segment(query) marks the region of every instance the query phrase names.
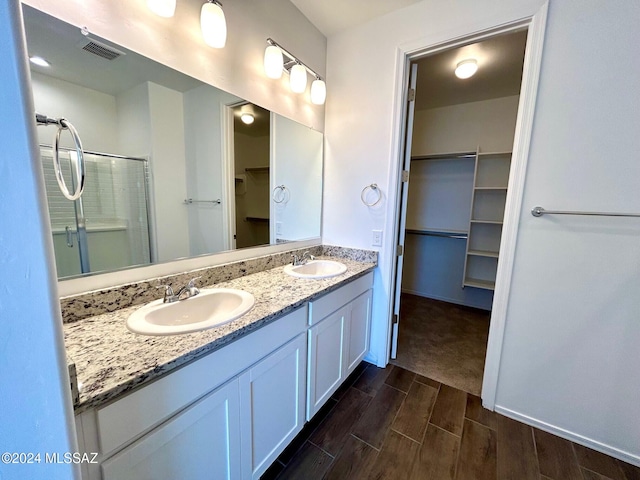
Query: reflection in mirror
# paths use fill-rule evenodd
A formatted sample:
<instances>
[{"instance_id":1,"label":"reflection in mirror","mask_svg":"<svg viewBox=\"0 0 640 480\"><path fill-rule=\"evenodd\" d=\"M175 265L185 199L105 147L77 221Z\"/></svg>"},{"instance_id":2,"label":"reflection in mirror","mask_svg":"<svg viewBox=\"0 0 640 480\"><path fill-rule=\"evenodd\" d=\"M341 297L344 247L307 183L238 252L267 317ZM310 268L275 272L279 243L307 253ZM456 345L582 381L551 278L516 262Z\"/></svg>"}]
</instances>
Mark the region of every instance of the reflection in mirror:
<instances>
[{"instance_id":1,"label":"reflection in mirror","mask_svg":"<svg viewBox=\"0 0 640 480\"><path fill-rule=\"evenodd\" d=\"M58 189L51 162L51 146L55 129L39 127L38 133L59 278L139 266L239 248L320 237L322 177L322 134L95 36L23 4L28 51L49 61L49 66L32 65L32 87L36 112L55 118L64 117L73 123L82 139L87 165L85 193L77 202L66 200ZM72 181L70 166L74 155L71 138L63 133L62 147L63 173L69 185Z\"/></svg>"}]
</instances>

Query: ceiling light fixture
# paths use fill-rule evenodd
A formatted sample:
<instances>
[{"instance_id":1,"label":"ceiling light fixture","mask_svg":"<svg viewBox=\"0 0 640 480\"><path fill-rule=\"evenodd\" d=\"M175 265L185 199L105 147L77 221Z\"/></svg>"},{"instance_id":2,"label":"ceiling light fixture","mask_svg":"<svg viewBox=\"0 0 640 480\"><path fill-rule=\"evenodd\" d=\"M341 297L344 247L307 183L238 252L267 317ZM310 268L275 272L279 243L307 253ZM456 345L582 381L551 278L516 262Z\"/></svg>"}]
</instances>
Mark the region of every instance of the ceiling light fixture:
<instances>
[{"instance_id":1,"label":"ceiling light fixture","mask_svg":"<svg viewBox=\"0 0 640 480\"><path fill-rule=\"evenodd\" d=\"M38 66L45 67L49 67L51 63L47 62L44 58L37 56L31 56L29 59L31 63L32 63Z\"/></svg>"},{"instance_id":2,"label":"ceiling light fixture","mask_svg":"<svg viewBox=\"0 0 640 480\"><path fill-rule=\"evenodd\" d=\"M240 117L241 121L246 124L249 125L253 123L255 119L253 115L249 113L242 113Z\"/></svg>"},{"instance_id":3,"label":"ceiling light fixture","mask_svg":"<svg viewBox=\"0 0 640 480\"><path fill-rule=\"evenodd\" d=\"M478 68L477 61L474 59L468 59L458 63L455 70L455 74L458 78L462 79L466 79L471 77L477 72Z\"/></svg>"},{"instance_id":4,"label":"ceiling light fixture","mask_svg":"<svg viewBox=\"0 0 640 480\"><path fill-rule=\"evenodd\" d=\"M227 36L227 29L225 16L222 8L222 4L216 0L210 0L202 6L201 13L201 31L206 44L214 48L224 48Z\"/></svg>"},{"instance_id":5,"label":"ceiling light fixture","mask_svg":"<svg viewBox=\"0 0 640 480\"><path fill-rule=\"evenodd\" d=\"M176 6L176 0L147 0L147 5L149 9L157 15L163 17L168 18L173 16L175 12Z\"/></svg>"},{"instance_id":6,"label":"ceiling light fixture","mask_svg":"<svg viewBox=\"0 0 640 480\"><path fill-rule=\"evenodd\" d=\"M311 87L311 102L318 105L324 104L326 97L326 85L323 79L314 71L272 39L268 37L267 42L268 45L265 51L264 62L265 75L270 78L277 79L281 78L283 70L290 74L290 88L295 93L302 93L306 90L307 82L307 72L312 75L315 79Z\"/></svg>"}]
</instances>

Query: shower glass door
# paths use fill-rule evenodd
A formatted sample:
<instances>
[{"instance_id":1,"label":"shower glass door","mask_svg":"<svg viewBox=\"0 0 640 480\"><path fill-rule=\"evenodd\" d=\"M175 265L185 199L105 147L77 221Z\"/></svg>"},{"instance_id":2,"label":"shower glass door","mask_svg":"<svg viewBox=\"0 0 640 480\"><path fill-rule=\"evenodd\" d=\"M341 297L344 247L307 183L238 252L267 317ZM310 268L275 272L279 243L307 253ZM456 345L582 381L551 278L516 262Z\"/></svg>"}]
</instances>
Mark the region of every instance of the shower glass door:
<instances>
[{"instance_id":1,"label":"shower glass door","mask_svg":"<svg viewBox=\"0 0 640 480\"><path fill-rule=\"evenodd\" d=\"M147 264L151 263L147 160L111 155L85 152L86 176L84 192L79 200L68 201L59 190L53 169L51 148L41 146L41 156L48 202L58 278L63 278L89 273ZM60 156L64 178L71 179L70 156L76 153L61 148Z\"/></svg>"}]
</instances>

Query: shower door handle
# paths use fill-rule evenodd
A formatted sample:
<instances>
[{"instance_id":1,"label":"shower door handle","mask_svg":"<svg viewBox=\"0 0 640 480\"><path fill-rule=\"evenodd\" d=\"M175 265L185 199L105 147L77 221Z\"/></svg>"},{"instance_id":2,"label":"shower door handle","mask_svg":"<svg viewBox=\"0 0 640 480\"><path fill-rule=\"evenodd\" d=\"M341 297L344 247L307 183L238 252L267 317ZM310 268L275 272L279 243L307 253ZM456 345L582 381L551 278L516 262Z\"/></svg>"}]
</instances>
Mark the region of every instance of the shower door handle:
<instances>
[{"instance_id":1,"label":"shower door handle","mask_svg":"<svg viewBox=\"0 0 640 480\"><path fill-rule=\"evenodd\" d=\"M65 226L66 238L66 243L69 248L73 248L74 244L73 243L73 237L72 235L76 233L76 232L72 230L69 226Z\"/></svg>"}]
</instances>

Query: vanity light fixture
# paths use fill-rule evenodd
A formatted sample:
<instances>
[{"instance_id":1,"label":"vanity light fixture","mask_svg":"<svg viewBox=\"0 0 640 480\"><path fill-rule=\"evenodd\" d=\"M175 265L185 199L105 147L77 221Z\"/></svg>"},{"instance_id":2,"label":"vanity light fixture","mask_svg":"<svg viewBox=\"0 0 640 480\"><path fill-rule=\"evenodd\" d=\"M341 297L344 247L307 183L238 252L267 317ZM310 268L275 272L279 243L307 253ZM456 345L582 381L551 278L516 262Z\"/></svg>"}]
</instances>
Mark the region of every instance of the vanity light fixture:
<instances>
[{"instance_id":1,"label":"vanity light fixture","mask_svg":"<svg viewBox=\"0 0 640 480\"><path fill-rule=\"evenodd\" d=\"M201 13L201 31L206 44L214 48L224 48L226 43L227 31L226 21L224 13L222 9L222 4L216 0L209 0L202 6Z\"/></svg>"},{"instance_id":2,"label":"vanity light fixture","mask_svg":"<svg viewBox=\"0 0 640 480\"><path fill-rule=\"evenodd\" d=\"M274 45L268 45L265 51L264 61L264 65L265 73L268 77L273 79L277 79L281 78L283 72L284 62L282 50L278 46Z\"/></svg>"},{"instance_id":3,"label":"vanity light fixture","mask_svg":"<svg viewBox=\"0 0 640 480\"><path fill-rule=\"evenodd\" d=\"M326 85L323 79L314 71L272 39L268 37L267 42L268 45L265 51L264 64L265 74L270 78L277 79L281 78L283 70L290 74L290 88L295 93L302 93L306 90L307 82L307 72L315 78L311 87L311 102L318 105L324 104L326 97Z\"/></svg>"},{"instance_id":4,"label":"vanity light fixture","mask_svg":"<svg viewBox=\"0 0 640 480\"><path fill-rule=\"evenodd\" d=\"M293 93L302 93L306 90L307 78L307 74L306 69L302 64L296 64L291 67L290 74L290 87Z\"/></svg>"},{"instance_id":5,"label":"vanity light fixture","mask_svg":"<svg viewBox=\"0 0 640 480\"><path fill-rule=\"evenodd\" d=\"M242 113L240 117L241 121L246 124L249 125L253 123L255 119L253 115L249 113Z\"/></svg>"},{"instance_id":6,"label":"vanity light fixture","mask_svg":"<svg viewBox=\"0 0 640 480\"><path fill-rule=\"evenodd\" d=\"M29 59L31 63L32 63L38 66L45 67L49 67L50 63L48 62L43 58L39 56L31 56Z\"/></svg>"},{"instance_id":7,"label":"vanity light fixture","mask_svg":"<svg viewBox=\"0 0 640 480\"><path fill-rule=\"evenodd\" d=\"M176 0L147 0L147 5L149 9L157 15L166 18L173 17L175 12L176 6Z\"/></svg>"},{"instance_id":8,"label":"vanity light fixture","mask_svg":"<svg viewBox=\"0 0 640 480\"><path fill-rule=\"evenodd\" d=\"M474 59L468 59L462 61L458 63L455 70L455 74L458 78L462 79L466 79L471 77L477 72L478 68L477 61Z\"/></svg>"},{"instance_id":9,"label":"vanity light fixture","mask_svg":"<svg viewBox=\"0 0 640 480\"><path fill-rule=\"evenodd\" d=\"M311 92L310 96L312 104L320 105L324 104L326 99L326 83L318 77L312 82L311 88Z\"/></svg>"}]
</instances>

